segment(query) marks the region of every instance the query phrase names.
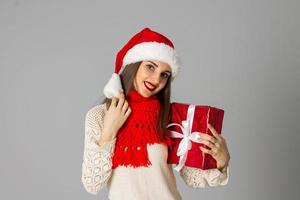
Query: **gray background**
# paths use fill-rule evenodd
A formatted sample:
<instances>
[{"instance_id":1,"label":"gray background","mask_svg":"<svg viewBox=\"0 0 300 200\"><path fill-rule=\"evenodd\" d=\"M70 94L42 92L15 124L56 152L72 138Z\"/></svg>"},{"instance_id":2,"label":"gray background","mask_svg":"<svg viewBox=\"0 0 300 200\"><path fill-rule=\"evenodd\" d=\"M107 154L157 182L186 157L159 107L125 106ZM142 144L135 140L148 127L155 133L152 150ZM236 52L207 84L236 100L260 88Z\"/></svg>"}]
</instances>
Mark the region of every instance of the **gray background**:
<instances>
[{"instance_id":1,"label":"gray background","mask_svg":"<svg viewBox=\"0 0 300 200\"><path fill-rule=\"evenodd\" d=\"M300 96L300 52L299 1L270 1L262 0L210 1L132 1L71 1L64 0L56 1L16 1L0 0L0 7L0 130L1 134L0 145L0 199L107 199L107 190L103 190L99 195L95 196L86 193L80 180L83 151L84 127L84 118L87 111L103 99L102 89L112 74L117 51L137 32L147 26L164 34L171 39L180 55L183 65L181 72L172 85L172 101L186 102L196 104L205 104L219 107L225 110L224 124L222 133L228 143L231 160L230 180L227 186L213 188L195 189L189 188L176 172L178 187L184 199L297 199L300 176L299 170Z\"/></svg>"}]
</instances>

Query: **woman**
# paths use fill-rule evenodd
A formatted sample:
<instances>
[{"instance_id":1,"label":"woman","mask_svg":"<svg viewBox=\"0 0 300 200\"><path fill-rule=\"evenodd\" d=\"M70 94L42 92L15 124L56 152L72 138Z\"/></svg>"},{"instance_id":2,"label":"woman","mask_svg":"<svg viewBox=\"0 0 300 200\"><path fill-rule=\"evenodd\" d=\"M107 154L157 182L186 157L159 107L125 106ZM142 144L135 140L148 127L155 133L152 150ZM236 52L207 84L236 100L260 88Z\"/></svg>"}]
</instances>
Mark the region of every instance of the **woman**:
<instances>
[{"instance_id":1,"label":"woman","mask_svg":"<svg viewBox=\"0 0 300 200\"><path fill-rule=\"evenodd\" d=\"M104 92L106 99L99 105L93 107L86 113L85 128L85 144L81 179L86 190L92 194L96 194L107 185L109 189L109 199L114 200L126 199L135 200L153 199L176 200L183 199L178 191L172 165L167 163L168 149L170 138L166 133L170 103L171 82L176 76L179 70L180 62L172 42L163 35L148 28L144 28L130 39L123 48L119 51L116 59L115 72L105 87ZM201 133L199 141L211 148L201 148L204 152L212 155L217 161L217 168L206 170L185 166L180 171L180 175L187 185L196 188L208 186L226 185L229 177L229 168L228 164L230 158L225 139L216 132L213 127L209 126L214 136Z\"/></svg>"}]
</instances>

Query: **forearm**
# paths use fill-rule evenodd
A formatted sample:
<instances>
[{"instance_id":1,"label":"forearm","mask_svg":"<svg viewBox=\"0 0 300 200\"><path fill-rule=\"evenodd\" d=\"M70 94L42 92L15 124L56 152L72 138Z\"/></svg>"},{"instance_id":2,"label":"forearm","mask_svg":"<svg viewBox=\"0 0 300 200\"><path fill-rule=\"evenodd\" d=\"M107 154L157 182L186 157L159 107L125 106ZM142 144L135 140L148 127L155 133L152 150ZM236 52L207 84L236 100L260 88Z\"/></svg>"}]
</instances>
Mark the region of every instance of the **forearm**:
<instances>
[{"instance_id":1,"label":"forearm","mask_svg":"<svg viewBox=\"0 0 300 200\"><path fill-rule=\"evenodd\" d=\"M202 169L191 167L185 166L180 170L180 175L188 186L190 186L194 188L203 188L208 186L212 186L225 185L228 183L229 175L229 167L227 166L222 169L220 172L218 168L204 170Z\"/></svg>"},{"instance_id":2,"label":"forearm","mask_svg":"<svg viewBox=\"0 0 300 200\"><path fill-rule=\"evenodd\" d=\"M110 142L105 142L101 145L97 144L86 143L85 145L83 162L82 167L82 175L81 179L84 186L87 191L92 194L96 194L103 188L107 185L107 182L110 178L112 171L112 159L115 143L115 139Z\"/></svg>"}]
</instances>

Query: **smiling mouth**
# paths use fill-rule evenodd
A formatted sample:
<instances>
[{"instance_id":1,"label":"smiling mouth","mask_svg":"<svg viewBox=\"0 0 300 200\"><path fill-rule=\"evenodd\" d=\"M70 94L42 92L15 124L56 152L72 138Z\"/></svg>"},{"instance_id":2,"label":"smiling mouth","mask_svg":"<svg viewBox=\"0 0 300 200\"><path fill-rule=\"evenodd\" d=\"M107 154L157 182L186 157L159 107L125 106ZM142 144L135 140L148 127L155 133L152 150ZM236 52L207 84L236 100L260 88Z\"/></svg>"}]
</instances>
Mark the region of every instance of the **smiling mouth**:
<instances>
[{"instance_id":1,"label":"smiling mouth","mask_svg":"<svg viewBox=\"0 0 300 200\"><path fill-rule=\"evenodd\" d=\"M144 84L147 89L151 91L154 91L156 87L154 86L150 83L146 81L145 80Z\"/></svg>"}]
</instances>

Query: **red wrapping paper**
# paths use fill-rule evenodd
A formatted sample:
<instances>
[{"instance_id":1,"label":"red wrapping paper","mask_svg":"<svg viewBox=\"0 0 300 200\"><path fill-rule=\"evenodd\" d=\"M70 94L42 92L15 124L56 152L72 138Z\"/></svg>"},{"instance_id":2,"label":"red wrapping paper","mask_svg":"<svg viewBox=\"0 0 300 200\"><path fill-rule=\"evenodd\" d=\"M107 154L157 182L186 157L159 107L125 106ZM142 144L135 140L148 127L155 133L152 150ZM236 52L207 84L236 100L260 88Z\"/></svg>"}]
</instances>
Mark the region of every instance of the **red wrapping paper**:
<instances>
[{"instance_id":1,"label":"red wrapping paper","mask_svg":"<svg viewBox=\"0 0 300 200\"><path fill-rule=\"evenodd\" d=\"M192 125L191 128L191 132L199 132L211 135L213 135L208 127L209 122L216 130L220 135L221 133L224 114L224 110L215 107L204 105L194 105L195 107ZM188 149L187 158L184 165L187 166L194 167L202 169L208 169L217 168L217 163L215 159L209 154L203 153L199 146L201 146L211 149L203 143L198 143L191 141L192 146L189 151ZM172 102L169 115L169 124L174 123L182 124L182 121L187 119L187 114L190 104L181 103L177 102ZM177 154L178 147L180 142L181 142L182 138L171 138L171 145L168 151L168 157L167 162L170 164L178 164L180 158ZM181 133L183 132L179 126L169 126L166 133L170 135L170 131L175 131Z\"/></svg>"}]
</instances>

